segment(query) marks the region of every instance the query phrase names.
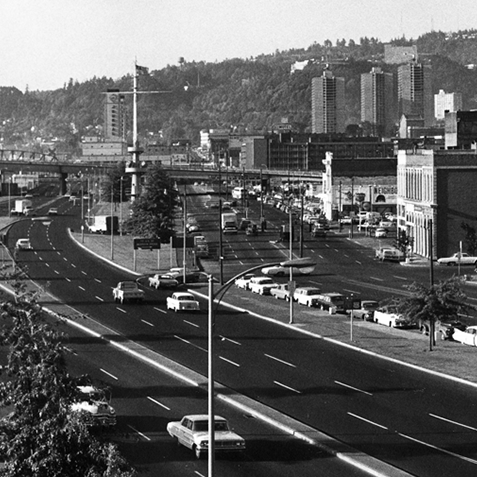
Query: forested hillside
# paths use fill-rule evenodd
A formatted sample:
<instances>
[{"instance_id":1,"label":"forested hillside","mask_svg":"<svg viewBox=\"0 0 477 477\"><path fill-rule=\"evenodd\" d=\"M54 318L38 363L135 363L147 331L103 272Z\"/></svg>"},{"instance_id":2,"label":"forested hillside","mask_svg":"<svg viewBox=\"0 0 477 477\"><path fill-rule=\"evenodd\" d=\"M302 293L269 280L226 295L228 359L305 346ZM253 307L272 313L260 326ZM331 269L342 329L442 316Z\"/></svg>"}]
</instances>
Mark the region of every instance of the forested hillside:
<instances>
[{"instance_id":1,"label":"forested hillside","mask_svg":"<svg viewBox=\"0 0 477 477\"><path fill-rule=\"evenodd\" d=\"M140 90L166 92L141 96L139 103L139 132L150 141L162 140L167 143L177 138L189 138L197 145L200 130L206 128L229 128L238 132L265 132L285 118L299 131L311 131L311 79L321 74L327 63L336 76L343 76L346 81L346 100L347 124L360 124L360 74L370 71L372 65L381 65L384 71L397 71L395 66L382 64L385 44L374 38L361 38L359 42L343 40L325 41L323 45L315 43L306 49L294 49L247 59L232 59L216 63L190 62L181 57L177 64L139 76ZM132 78L130 74L118 79L96 78L80 83L72 79L61 89L53 91L21 91L14 87L0 87L0 117L3 148L44 149L39 138L45 143L56 137L55 147L59 153L79 153L79 143L82 136L92 130L102 133L104 93L108 88L117 88L122 91L132 91ZM464 109L475 109L477 105L477 70L470 69L464 65L477 64L477 30L453 33L431 32L414 40L398 39L390 42L395 45L417 45L420 60L432 63L433 91L459 92L463 93ZM310 61L303 70L291 72L291 65L296 61ZM127 105L131 109L131 95L126 95Z\"/></svg>"}]
</instances>

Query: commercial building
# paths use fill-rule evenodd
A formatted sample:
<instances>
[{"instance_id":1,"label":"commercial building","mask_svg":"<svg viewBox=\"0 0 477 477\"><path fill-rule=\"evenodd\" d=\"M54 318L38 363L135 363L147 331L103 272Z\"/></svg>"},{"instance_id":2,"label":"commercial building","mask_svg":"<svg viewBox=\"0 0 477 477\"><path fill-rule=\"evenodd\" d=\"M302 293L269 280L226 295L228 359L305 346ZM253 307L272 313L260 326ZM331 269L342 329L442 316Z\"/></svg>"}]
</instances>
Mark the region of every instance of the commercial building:
<instances>
[{"instance_id":1,"label":"commercial building","mask_svg":"<svg viewBox=\"0 0 477 477\"><path fill-rule=\"evenodd\" d=\"M462 110L463 106L462 95L461 93L447 93L441 89L438 94L434 94L434 113L435 119L441 121L445 119L446 112L454 112Z\"/></svg>"},{"instance_id":2,"label":"commercial building","mask_svg":"<svg viewBox=\"0 0 477 477\"><path fill-rule=\"evenodd\" d=\"M394 91L394 81L392 73L384 73L380 67L373 67L370 73L361 74L361 122L368 122L371 128L371 132L373 136L388 136L392 135L394 131L396 114L395 108Z\"/></svg>"},{"instance_id":3,"label":"commercial building","mask_svg":"<svg viewBox=\"0 0 477 477\"><path fill-rule=\"evenodd\" d=\"M312 79L312 133L343 133L345 130L345 78L335 77L330 70L325 69L321 77L316 77Z\"/></svg>"},{"instance_id":4,"label":"commercial building","mask_svg":"<svg viewBox=\"0 0 477 477\"><path fill-rule=\"evenodd\" d=\"M477 111L457 111L455 112L448 112L445 116L445 145L446 149L477 149Z\"/></svg>"},{"instance_id":5,"label":"commercial building","mask_svg":"<svg viewBox=\"0 0 477 477\"><path fill-rule=\"evenodd\" d=\"M398 66L398 111L400 119L404 115L420 116L424 121L424 127L432 126L434 122L434 110L431 80L431 66L420 63L412 62Z\"/></svg>"},{"instance_id":6,"label":"commercial building","mask_svg":"<svg viewBox=\"0 0 477 477\"><path fill-rule=\"evenodd\" d=\"M422 256L437 258L447 256L458 251L460 247L460 242L464 242L464 252L466 234L461 225L466 224L477 229L477 201L475 185L477 181L477 154L473 151L425 150L425 149L411 151L402 150L398 152L397 165L397 205L398 227L412 238L412 251ZM430 247L431 242L433 251L431 255Z\"/></svg>"}]
</instances>

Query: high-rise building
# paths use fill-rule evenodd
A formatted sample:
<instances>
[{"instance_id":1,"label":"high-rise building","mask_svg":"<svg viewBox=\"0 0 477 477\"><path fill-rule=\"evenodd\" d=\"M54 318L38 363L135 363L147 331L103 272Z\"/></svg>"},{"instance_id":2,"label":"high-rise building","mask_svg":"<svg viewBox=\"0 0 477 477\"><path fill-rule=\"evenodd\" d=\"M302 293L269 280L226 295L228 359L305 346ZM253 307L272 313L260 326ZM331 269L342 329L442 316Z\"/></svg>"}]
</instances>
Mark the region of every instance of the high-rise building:
<instances>
[{"instance_id":1,"label":"high-rise building","mask_svg":"<svg viewBox=\"0 0 477 477\"><path fill-rule=\"evenodd\" d=\"M120 142L124 140L125 123L124 118L124 96L120 94L118 89L108 89L105 95L104 133L104 140L110 142Z\"/></svg>"},{"instance_id":2,"label":"high-rise building","mask_svg":"<svg viewBox=\"0 0 477 477\"><path fill-rule=\"evenodd\" d=\"M344 78L334 76L330 70L325 69L321 77L316 77L312 79L312 133L343 133L345 130L345 82Z\"/></svg>"},{"instance_id":3,"label":"high-rise building","mask_svg":"<svg viewBox=\"0 0 477 477\"><path fill-rule=\"evenodd\" d=\"M431 78L431 66L413 61L398 67L398 102L399 118L403 115L409 115L420 116L424 121L424 127L432 126L434 122L433 105Z\"/></svg>"},{"instance_id":4,"label":"high-rise building","mask_svg":"<svg viewBox=\"0 0 477 477\"><path fill-rule=\"evenodd\" d=\"M361 74L361 121L369 123L371 130L371 134L375 136L384 136L392 134L395 123L394 81L392 73L385 73L378 67L373 67L370 73Z\"/></svg>"},{"instance_id":5,"label":"high-rise building","mask_svg":"<svg viewBox=\"0 0 477 477\"><path fill-rule=\"evenodd\" d=\"M449 112L454 112L462 110L463 105L461 93L445 93L445 91L441 89L438 94L434 94L434 111L435 119L440 120L444 120L446 111Z\"/></svg>"}]
</instances>

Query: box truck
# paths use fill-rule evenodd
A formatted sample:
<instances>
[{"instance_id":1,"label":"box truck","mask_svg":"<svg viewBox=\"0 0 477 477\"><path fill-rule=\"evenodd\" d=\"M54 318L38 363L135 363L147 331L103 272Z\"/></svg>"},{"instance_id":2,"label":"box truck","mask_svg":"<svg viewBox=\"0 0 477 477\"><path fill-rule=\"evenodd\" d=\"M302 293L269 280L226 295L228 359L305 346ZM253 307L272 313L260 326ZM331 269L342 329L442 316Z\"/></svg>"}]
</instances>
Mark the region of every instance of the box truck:
<instances>
[{"instance_id":1,"label":"box truck","mask_svg":"<svg viewBox=\"0 0 477 477\"><path fill-rule=\"evenodd\" d=\"M119 221L117 216L98 215L93 218L93 222L91 224L87 224L88 230L92 233L111 234L111 232L114 234L118 233L119 229Z\"/></svg>"}]
</instances>

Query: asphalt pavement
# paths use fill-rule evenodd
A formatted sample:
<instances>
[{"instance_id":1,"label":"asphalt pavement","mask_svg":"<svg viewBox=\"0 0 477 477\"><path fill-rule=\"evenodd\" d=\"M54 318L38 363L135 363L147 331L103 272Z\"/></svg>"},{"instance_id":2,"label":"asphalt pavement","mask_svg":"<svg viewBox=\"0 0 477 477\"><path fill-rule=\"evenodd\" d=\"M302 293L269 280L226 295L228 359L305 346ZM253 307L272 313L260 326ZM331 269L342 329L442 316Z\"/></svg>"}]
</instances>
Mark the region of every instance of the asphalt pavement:
<instances>
[{"instance_id":1,"label":"asphalt pavement","mask_svg":"<svg viewBox=\"0 0 477 477\"><path fill-rule=\"evenodd\" d=\"M289 323L288 307L283 305L283 313L274 312L272 316L261 315L245 309L238 293L228 293L221 301L223 305L233 307L280 326L284 326L317 338L331 341L341 346L351 347L359 352L368 353L439 375L444 379L452 379L477 387L477 379L473 374L476 349L451 342L438 342L433 351L429 351L429 338L416 332L399 330L361 321L351 322L317 310L312 316L299 310L294 315L293 323ZM229 401L233 405L246 411L285 431L314 445L318 445L333 454L367 471L372 475L408 475L402 471L356 451L320 432L241 395L226 393L218 383L216 389L218 398ZM70 232L72 239L89 252L121 268L128 275L149 275L159 270L166 270L180 263L180 257L166 245L158 251L133 251L132 237L117 235L113 236L84 234L80 232ZM78 320L73 309L61 303L53 304L48 296L48 308L54 313L63 317L72 317L72 324L95 336L107 336L111 344L193 385L207 389L207 379L133 342L125 341L114 332L89 317ZM356 241L363 246L370 246L370 237L355 236L347 239ZM193 285L189 291L207 297L207 287ZM423 261L414 259L403 266L429 266Z\"/></svg>"}]
</instances>

